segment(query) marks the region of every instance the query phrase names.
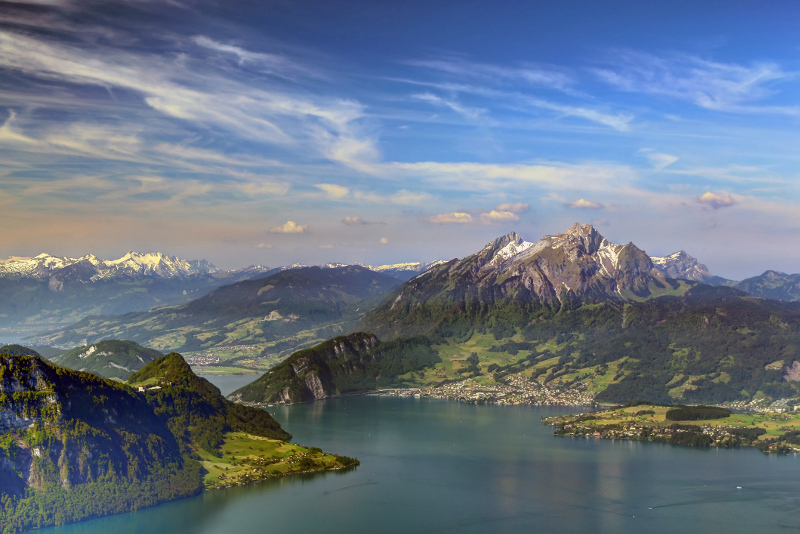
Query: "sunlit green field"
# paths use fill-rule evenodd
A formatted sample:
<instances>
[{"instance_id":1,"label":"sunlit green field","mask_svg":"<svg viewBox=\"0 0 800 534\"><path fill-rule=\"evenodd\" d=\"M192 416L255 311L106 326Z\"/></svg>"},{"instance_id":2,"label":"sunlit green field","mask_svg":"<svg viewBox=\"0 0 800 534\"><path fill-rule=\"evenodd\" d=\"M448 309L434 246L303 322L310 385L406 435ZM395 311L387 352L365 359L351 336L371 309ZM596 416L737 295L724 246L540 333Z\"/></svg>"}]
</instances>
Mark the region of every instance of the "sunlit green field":
<instances>
[{"instance_id":1,"label":"sunlit green field","mask_svg":"<svg viewBox=\"0 0 800 534\"><path fill-rule=\"evenodd\" d=\"M343 462L341 458L321 451L315 448L308 448L287 442L254 436L237 432L225 435L225 442L220 451L221 456L217 457L206 451L199 451L203 467L207 472L204 480L207 488L215 488L241 484L253 481L295 473L343 468L347 462Z\"/></svg>"}]
</instances>

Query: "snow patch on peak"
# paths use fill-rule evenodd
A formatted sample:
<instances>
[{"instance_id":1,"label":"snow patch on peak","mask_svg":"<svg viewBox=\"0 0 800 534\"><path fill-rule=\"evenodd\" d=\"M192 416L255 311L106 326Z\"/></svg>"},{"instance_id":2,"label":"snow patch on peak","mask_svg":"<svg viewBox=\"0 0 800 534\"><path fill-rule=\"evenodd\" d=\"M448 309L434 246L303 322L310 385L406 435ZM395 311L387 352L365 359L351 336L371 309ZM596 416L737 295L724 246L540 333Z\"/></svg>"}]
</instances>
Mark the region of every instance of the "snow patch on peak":
<instances>
[{"instance_id":1,"label":"snow patch on peak","mask_svg":"<svg viewBox=\"0 0 800 534\"><path fill-rule=\"evenodd\" d=\"M525 241L520 239L518 242L511 242L496 252L492 261L499 259L501 261L505 261L525 251L534 246L534 243Z\"/></svg>"},{"instance_id":2,"label":"snow patch on peak","mask_svg":"<svg viewBox=\"0 0 800 534\"><path fill-rule=\"evenodd\" d=\"M624 246L612 243L604 238L601 243L596 253L600 261L601 270L607 277L613 277L619 264L619 255Z\"/></svg>"},{"instance_id":3,"label":"snow patch on peak","mask_svg":"<svg viewBox=\"0 0 800 534\"><path fill-rule=\"evenodd\" d=\"M680 251L661 257L655 256L651 256L651 260L655 265L660 266L665 266L670 263L681 260L685 260L690 261L695 259L684 251L680 249Z\"/></svg>"}]
</instances>

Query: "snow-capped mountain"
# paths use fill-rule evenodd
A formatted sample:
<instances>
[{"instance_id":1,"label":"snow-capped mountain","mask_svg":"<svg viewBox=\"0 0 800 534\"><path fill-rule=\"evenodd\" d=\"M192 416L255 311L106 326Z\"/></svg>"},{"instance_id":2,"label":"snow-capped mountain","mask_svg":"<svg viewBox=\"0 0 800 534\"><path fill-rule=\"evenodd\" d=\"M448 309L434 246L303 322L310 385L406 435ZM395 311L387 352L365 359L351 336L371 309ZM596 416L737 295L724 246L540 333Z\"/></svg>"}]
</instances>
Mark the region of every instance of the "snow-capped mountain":
<instances>
[{"instance_id":1,"label":"snow-capped mountain","mask_svg":"<svg viewBox=\"0 0 800 534\"><path fill-rule=\"evenodd\" d=\"M656 268L669 278L691 280L717 286L725 284L728 280L718 276L712 275L704 264L699 263L698 260L682 250L669 255L661 257L657 256L651 256L651 260Z\"/></svg>"},{"instance_id":2,"label":"snow-capped mountain","mask_svg":"<svg viewBox=\"0 0 800 534\"><path fill-rule=\"evenodd\" d=\"M184 260L180 258L159 253L141 253L130 251L117 260L102 260L91 254L79 258L59 257L44 253L34 257L12 257L7 260L0 260L0 277L12 277L33 278L42 280L54 277L61 281L78 281L87 282L121 277L130 278L184 278L196 275L205 275L218 272L217 268L205 260Z\"/></svg>"},{"instance_id":3,"label":"snow-capped mountain","mask_svg":"<svg viewBox=\"0 0 800 534\"><path fill-rule=\"evenodd\" d=\"M545 236L535 243L525 241L516 233L507 234L489 243L481 250L461 260L454 260L438 265L413 278L401 286L366 317L359 328L389 338L399 335L419 335L438 320L444 320L451 314L478 314L494 308L506 310L530 306L559 306L567 302L598 303L610 300L630 301L668 292L678 287L677 282L671 282L655 267L646 253L631 243L620 245L611 243L592 226L577 223L560 235Z\"/></svg>"}]
</instances>

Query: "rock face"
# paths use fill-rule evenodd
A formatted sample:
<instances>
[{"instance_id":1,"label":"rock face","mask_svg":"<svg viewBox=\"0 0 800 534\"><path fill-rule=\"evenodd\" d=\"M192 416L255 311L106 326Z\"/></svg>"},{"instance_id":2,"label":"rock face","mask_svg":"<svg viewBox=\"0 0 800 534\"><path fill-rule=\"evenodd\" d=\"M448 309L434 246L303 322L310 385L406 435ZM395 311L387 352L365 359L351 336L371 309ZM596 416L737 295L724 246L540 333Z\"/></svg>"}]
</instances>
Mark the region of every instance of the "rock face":
<instances>
[{"instance_id":1,"label":"rock face","mask_svg":"<svg viewBox=\"0 0 800 534\"><path fill-rule=\"evenodd\" d=\"M283 403L295 403L312 401L343 393L336 386L335 374L361 374L367 362L375 359L376 353L375 348L379 343L378 338L371 334L357 333L346 336L337 337L313 348L299 351L261 377L255 382L231 394L228 398L236 402Z\"/></svg>"},{"instance_id":2,"label":"rock face","mask_svg":"<svg viewBox=\"0 0 800 534\"><path fill-rule=\"evenodd\" d=\"M228 399L236 402L253 403L289 403L306 402L328 397L368 391L381 387L390 387L402 382L399 378L407 373L431 366L441 361L438 355L431 347L429 340L411 339L382 342L374 335L361 332L334 338L309 349L298 351L255 381L231 394Z\"/></svg>"},{"instance_id":3,"label":"rock face","mask_svg":"<svg viewBox=\"0 0 800 534\"><path fill-rule=\"evenodd\" d=\"M0 434L11 430L26 429L45 419L56 423L61 421L61 411L57 397L51 383L47 380L44 370L44 361L34 357L7 357L0 378Z\"/></svg>"},{"instance_id":4,"label":"rock face","mask_svg":"<svg viewBox=\"0 0 800 534\"><path fill-rule=\"evenodd\" d=\"M503 305L560 307L570 302L591 303L604 301L642 298L674 289L676 285L655 267L646 253L631 243L620 245L611 243L592 226L577 223L561 234L544 237L535 243L526 242L517 233L510 233L489 243L480 251L461 260L454 260L435 267L404 284L367 316L359 326L359 330L375 332L383 339L427 333L443 315L463 313L480 313L489 308Z\"/></svg>"}]
</instances>

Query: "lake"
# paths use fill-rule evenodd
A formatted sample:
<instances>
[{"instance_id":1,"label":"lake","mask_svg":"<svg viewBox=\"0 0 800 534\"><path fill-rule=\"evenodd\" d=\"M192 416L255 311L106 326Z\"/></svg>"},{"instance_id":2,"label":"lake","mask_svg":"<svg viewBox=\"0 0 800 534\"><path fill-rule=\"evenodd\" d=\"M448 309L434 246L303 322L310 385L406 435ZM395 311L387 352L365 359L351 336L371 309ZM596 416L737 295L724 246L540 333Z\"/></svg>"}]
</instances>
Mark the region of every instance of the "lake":
<instances>
[{"instance_id":1,"label":"lake","mask_svg":"<svg viewBox=\"0 0 800 534\"><path fill-rule=\"evenodd\" d=\"M284 478L210 493L151 509L43 531L49 534L124 534L160 532L212 534L280 532L327 533L470 533L567 532L626 533L723 532L727 533L778 532L800 529L800 456L769 456L753 449L716 450L637 442L553 437L552 429L541 424L539 418L577 410L569 408L471 405L450 401L385 397L350 397L270 410L297 442L361 459L361 466L352 471Z\"/></svg>"}]
</instances>

